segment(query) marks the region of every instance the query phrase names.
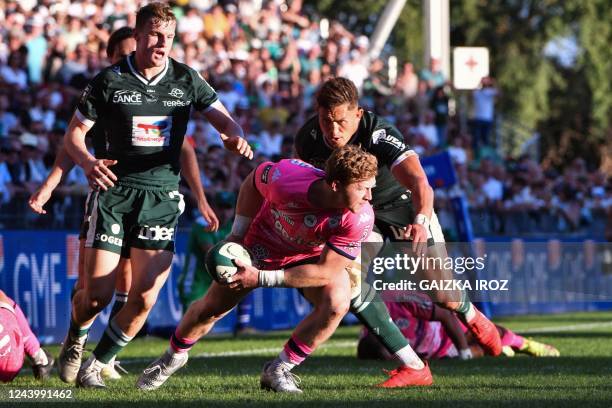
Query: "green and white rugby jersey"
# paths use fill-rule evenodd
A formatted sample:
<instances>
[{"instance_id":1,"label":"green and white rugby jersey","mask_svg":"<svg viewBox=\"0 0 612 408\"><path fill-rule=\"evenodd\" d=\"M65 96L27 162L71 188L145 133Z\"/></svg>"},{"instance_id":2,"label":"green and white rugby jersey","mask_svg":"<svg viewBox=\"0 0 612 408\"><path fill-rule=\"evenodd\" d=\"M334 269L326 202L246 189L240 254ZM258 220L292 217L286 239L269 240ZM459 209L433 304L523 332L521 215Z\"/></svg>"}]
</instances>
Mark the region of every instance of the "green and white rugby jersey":
<instances>
[{"instance_id":1,"label":"green and white rugby jersey","mask_svg":"<svg viewBox=\"0 0 612 408\"><path fill-rule=\"evenodd\" d=\"M216 92L197 72L186 65L169 58L162 72L150 80L145 79L136 69L133 53L117 63L103 70L88 84L77 105L76 116L82 123L90 125L101 121L106 132L107 144L107 157L119 162L110 168L118 177L118 184L134 186L177 186L179 179L179 165L180 152L189 119L191 107L200 110L211 109L211 105L218 100Z\"/></svg>"}]
</instances>

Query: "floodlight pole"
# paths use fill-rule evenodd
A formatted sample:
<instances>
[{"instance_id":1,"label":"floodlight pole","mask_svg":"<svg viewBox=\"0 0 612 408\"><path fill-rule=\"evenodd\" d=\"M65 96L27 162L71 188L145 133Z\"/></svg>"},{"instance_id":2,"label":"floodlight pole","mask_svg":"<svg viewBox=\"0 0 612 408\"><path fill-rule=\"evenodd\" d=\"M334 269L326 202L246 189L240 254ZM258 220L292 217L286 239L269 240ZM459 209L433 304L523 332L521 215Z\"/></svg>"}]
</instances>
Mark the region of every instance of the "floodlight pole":
<instances>
[{"instance_id":1,"label":"floodlight pole","mask_svg":"<svg viewBox=\"0 0 612 408\"><path fill-rule=\"evenodd\" d=\"M370 60L378 58L391 32L397 21L406 2L406 0L391 0L386 5L382 15L378 21L370 41L370 47L368 53Z\"/></svg>"},{"instance_id":2,"label":"floodlight pole","mask_svg":"<svg viewBox=\"0 0 612 408\"><path fill-rule=\"evenodd\" d=\"M450 60L450 13L449 0L423 0L424 38L424 65L429 66L430 61L433 57L439 60L441 69L447 79L451 79Z\"/></svg>"}]
</instances>

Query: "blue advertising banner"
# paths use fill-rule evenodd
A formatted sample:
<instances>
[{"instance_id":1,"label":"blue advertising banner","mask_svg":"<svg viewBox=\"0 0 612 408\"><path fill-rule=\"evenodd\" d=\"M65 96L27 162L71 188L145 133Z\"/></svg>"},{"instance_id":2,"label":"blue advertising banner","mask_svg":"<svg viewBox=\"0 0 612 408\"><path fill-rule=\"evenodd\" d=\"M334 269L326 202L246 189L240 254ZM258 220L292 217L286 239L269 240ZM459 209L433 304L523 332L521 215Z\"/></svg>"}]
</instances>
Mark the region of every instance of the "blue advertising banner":
<instances>
[{"instance_id":1,"label":"blue advertising banner","mask_svg":"<svg viewBox=\"0 0 612 408\"><path fill-rule=\"evenodd\" d=\"M456 175L449 153L445 150L444 152L419 159L427 176L430 185L434 188L446 188L450 187L456 183L457 179Z\"/></svg>"},{"instance_id":2,"label":"blue advertising banner","mask_svg":"<svg viewBox=\"0 0 612 408\"><path fill-rule=\"evenodd\" d=\"M19 304L28 318L33 330L43 344L60 343L67 332L70 318L70 294L78 276L78 235L61 231L1 231L0 236L0 288ZM255 290L254 302L253 326L261 331L295 327L311 308L295 289L279 289ZM185 250L188 237L186 233L178 233L176 243L176 252L171 273L167 283L160 292L157 302L148 319L148 331L156 333L166 333L177 325L182 315L182 308L178 298L177 279L181 271L185 257ZM110 305L97 319L90 333L91 341L97 341L108 321ZM235 310L215 325L214 333L227 333L233 331L236 320Z\"/></svg>"},{"instance_id":3,"label":"blue advertising banner","mask_svg":"<svg viewBox=\"0 0 612 408\"><path fill-rule=\"evenodd\" d=\"M493 315L512 315L532 313L552 313L611 309L612 301L612 249L589 240L577 242L548 239L537 242L509 238L504 240L477 239L471 244L478 255L487 254L487 270L477 278L509 280L512 292L492 292L487 295L491 303ZM22 307L34 331L43 343L57 343L62 341L68 329L70 310L70 292L77 279L78 251L78 238L76 234L58 231L1 231L0 236L0 287ZM277 288L254 290L251 325L261 331L293 328L311 310L308 302L294 289ZM169 280L162 290L148 320L149 333L168 333L176 326L182 315L176 283L185 258L187 234L179 233L177 237L177 250ZM227 333L233 331L237 314L233 311L215 326L215 333ZM91 337L94 342L98 339L108 321L110 306L100 315L92 329Z\"/></svg>"}]
</instances>

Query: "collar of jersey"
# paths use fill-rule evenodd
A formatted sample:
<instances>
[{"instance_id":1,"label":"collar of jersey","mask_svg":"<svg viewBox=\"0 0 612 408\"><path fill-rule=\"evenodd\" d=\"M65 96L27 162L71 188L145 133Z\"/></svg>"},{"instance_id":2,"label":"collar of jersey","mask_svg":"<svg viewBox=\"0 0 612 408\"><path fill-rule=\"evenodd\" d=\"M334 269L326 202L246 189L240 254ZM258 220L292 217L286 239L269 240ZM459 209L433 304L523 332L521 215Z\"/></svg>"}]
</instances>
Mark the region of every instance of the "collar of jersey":
<instances>
[{"instance_id":1,"label":"collar of jersey","mask_svg":"<svg viewBox=\"0 0 612 408\"><path fill-rule=\"evenodd\" d=\"M166 58L164 69L159 74L154 77L150 81L145 78L137 71L135 67L132 63L132 58L134 58L135 53L133 53L128 56L127 60L129 68L133 75L142 82L146 85L153 86L158 84L165 75L168 70L169 64L168 58Z\"/></svg>"}]
</instances>

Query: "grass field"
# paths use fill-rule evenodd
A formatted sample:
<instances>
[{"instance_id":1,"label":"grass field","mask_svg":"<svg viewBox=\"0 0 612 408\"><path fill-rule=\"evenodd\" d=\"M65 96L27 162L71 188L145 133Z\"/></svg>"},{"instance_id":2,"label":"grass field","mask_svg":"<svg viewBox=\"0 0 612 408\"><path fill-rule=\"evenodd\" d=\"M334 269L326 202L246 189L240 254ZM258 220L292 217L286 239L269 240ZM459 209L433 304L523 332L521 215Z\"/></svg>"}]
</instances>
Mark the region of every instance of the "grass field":
<instances>
[{"instance_id":1,"label":"grass field","mask_svg":"<svg viewBox=\"0 0 612 408\"><path fill-rule=\"evenodd\" d=\"M302 379L303 395L283 395L259 390L259 373L263 363L278 353L288 334L283 332L238 339L219 337L203 340L191 350L189 363L157 391L146 393L138 391L134 384L139 374L148 363L163 352L168 343L166 339L150 338L136 340L125 349L120 358L130 373L118 382L107 381L108 390L75 390L75 406L153 406L176 407L180 406L227 407L392 407L488 407L511 406L517 408L551 406L612 407L612 312L506 318L495 321L528 336L555 345L561 352L561 358L537 358L522 356L511 358L486 358L469 361L433 361L431 365L435 383L433 387L392 390L382 390L371 387L384 379L383 368L392 369L394 364L387 362L358 361L354 356L357 327L342 327L327 344L295 371ZM40 387L29 370L25 368L12 384L0 386L1 394L6 398L8 388ZM55 377L44 387L70 387ZM22 403L16 404L0 398L0 406L23 407ZM49 349L56 355L60 349L56 346Z\"/></svg>"}]
</instances>

